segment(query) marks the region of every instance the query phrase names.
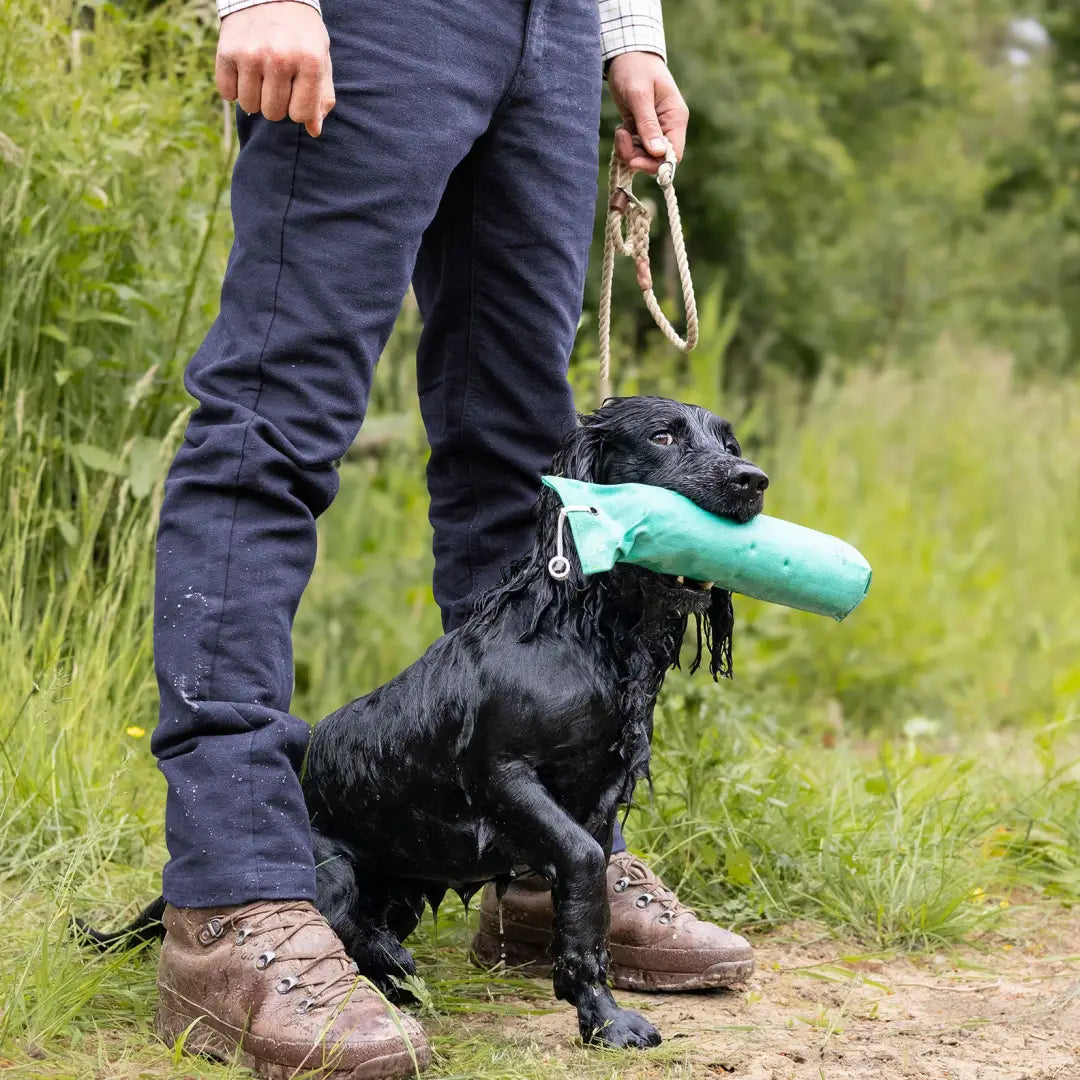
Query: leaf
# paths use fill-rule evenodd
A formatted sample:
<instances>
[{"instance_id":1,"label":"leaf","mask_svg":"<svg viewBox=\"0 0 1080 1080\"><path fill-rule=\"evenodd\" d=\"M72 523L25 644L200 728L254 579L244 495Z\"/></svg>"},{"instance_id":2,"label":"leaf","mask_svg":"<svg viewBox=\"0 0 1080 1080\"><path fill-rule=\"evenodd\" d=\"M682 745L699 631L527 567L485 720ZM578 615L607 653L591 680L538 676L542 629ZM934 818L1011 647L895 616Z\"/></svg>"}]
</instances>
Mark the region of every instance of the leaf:
<instances>
[{"instance_id":1,"label":"leaf","mask_svg":"<svg viewBox=\"0 0 1080 1080\"><path fill-rule=\"evenodd\" d=\"M69 343L69 336L53 324L47 324L40 327L38 332L40 336L49 338L63 344Z\"/></svg>"},{"instance_id":2,"label":"leaf","mask_svg":"<svg viewBox=\"0 0 1080 1080\"><path fill-rule=\"evenodd\" d=\"M99 210L104 210L109 204L109 199L107 193L99 186L92 184L88 184L82 196L83 202L94 209Z\"/></svg>"},{"instance_id":3,"label":"leaf","mask_svg":"<svg viewBox=\"0 0 1080 1080\"><path fill-rule=\"evenodd\" d=\"M725 851L725 870L728 880L737 885L748 886L752 881L752 864L749 852L744 848L740 847L728 846Z\"/></svg>"},{"instance_id":4,"label":"leaf","mask_svg":"<svg viewBox=\"0 0 1080 1080\"><path fill-rule=\"evenodd\" d=\"M706 840L700 844L697 850L696 855L702 866L711 869L715 869L718 865L719 859L718 854L714 845Z\"/></svg>"},{"instance_id":5,"label":"leaf","mask_svg":"<svg viewBox=\"0 0 1080 1080\"><path fill-rule=\"evenodd\" d=\"M7 135L0 130L0 160L16 165L20 164L23 159L23 152L17 144Z\"/></svg>"},{"instance_id":6,"label":"leaf","mask_svg":"<svg viewBox=\"0 0 1080 1080\"><path fill-rule=\"evenodd\" d=\"M104 471L119 476L123 476L126 470L122 461L116 456L98 447L85 443L75 444L71 449L74 455L83 465L92 470Z\"/></svg>"},{"instance_id":7,"label":"leaf","mask_svg":"<svg viewBox=\"0 0 1080 1080\"><path fill-rule=\"evenodd\" d=\"M145 297L135 289L123 283L109 283L107 287L118 299L127 302L146 303Z\"/></svg>"},{"instance_id":8,"label":"leaf","mask_svg":"<svg viewBox=\"0 0 1080 1080\"><path fill-rule=\"evenodd\" d=\"M57 528L63 539L69 546L73 547L77 545L79 537L78 531L67 514L56 514L56 522Z\"/></svg>"},{"instance_id":9,"label":"leaf","mask_svg":"<svg viewBox=\"0 0 1080 1080\"><path fill-rule=\"evenodd\" d=\"M144 436L135 437L132 444L129 460L129 476L132 492L135 497L141 498L150 494L159 476L161 464L160 445L158 441Z\"/></svg>"},{"instance_id":10,"label":"leaf","mask_svg":"<svg viewBox=\"0 0 1080 1080\"><path fill-rule=\"evenodd\" d=\"M867 793L874 795L883 795L888 793L889 789L889 785L887 779L882 775L867 778L864 783L864 787Z\"/></svg>"},{"instance_id":11,"label":"leaf","mask_svg":"<svg viewBox=\"0 0 1080 1080\"><path fill-rule=\"evenodd\" d=\"M94 309L91 309L75 314L75 321L80 323L99 322L129 327L135 325L134 321L127 317L111 311Z\"/></svg>"}]
</instances>

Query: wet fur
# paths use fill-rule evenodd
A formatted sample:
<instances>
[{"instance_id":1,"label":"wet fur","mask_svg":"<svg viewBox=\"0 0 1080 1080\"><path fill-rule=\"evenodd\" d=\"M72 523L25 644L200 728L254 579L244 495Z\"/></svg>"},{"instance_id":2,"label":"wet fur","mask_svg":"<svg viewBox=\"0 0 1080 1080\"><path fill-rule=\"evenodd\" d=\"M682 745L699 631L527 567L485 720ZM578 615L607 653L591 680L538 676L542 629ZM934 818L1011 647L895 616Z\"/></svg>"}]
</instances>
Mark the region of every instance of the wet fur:
<instances>
[{"instance_id":1,"label":"wet fur","mask_svg":"<svg viewBox=\"0 0 1080 1080\"><path fill-rule=\"evenodd\" d=\"M556 916L552 943L554 993L577 1008L582 1037L616 1046L656 1045L660 1034L642 1016L617 1007L606 982L606 867L616 813L628 804L638 781L648 778L654 704L668 670L677 663L690 619L697 624L696 668L705 649L713 676L731 675L731 594L620 564L611 573L585 577L571 550L572 575L560 583L549 576L559 502L546 488L538 505L536 546L479 603L468 622L434 643L420 659L388 683L325 718L313 732L303 784L311 816L317 869L317 904L365 975L389 992L415 965L401 943L416 926L426 902L436 907L448 888L467 897L492 879L504 886L517 873L533 869L552 880ZM743 521L760 511L767 478L744 459L727 422L700 408L657 398L614 399L568 434L551 466L554 473L587 482L644 482L678 491L709 511ZM660 433L671 435L671 445L658 444ZM98 935L106 946L119 935Z\"/></svg>"}]
</instances>

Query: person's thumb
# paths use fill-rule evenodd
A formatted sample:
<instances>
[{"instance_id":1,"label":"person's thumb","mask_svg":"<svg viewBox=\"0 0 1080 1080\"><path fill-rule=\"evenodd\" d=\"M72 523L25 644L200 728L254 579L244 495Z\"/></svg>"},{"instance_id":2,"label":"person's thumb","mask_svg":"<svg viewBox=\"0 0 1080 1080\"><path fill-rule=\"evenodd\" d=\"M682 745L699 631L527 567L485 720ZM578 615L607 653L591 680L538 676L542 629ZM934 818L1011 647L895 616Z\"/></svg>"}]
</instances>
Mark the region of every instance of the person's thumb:
<instances>
[{"instance_id":1,"label":"person's thumb","mask_svg":"<svg viewBox=\"0 0 1080 1080\"><path fill-rule=\"evenodd\" d=\"M631 102L636 132L647 152L656 157L663 157L668 148L668 142L658 119L651 94L641 93Z\"/></svg>"}]
</instances>

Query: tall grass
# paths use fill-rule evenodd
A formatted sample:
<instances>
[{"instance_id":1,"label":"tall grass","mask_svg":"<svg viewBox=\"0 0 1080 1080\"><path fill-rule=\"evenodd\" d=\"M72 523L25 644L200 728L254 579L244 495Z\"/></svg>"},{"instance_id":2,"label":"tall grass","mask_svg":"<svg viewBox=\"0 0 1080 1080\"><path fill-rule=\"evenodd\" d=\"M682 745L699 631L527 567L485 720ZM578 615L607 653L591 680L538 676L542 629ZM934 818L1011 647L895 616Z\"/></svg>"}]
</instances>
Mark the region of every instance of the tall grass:
<instances>
[{"instance_id":1,"label":"tall grass","mask_svg":"<svg viewBox=\"0 0 1080 1080\"><path fill-rule=\"evenodd\" d=\"M869 600L841 627L764 605L741 604L754 640L754 689L779 685L799 701L831 702L847 723L899 725L921 715L947 730L984 725L1055 722L1075 716L1080 698L1080 387L1076 380L1018 381L1007 359L979 349L962 351L947 343L915 370L857 371L841 381L825 378L802 403L780 390L762 460L774 480L769 492L769 511L847 538L862 549L876 570Z\"/></svg>"}]
</instances>

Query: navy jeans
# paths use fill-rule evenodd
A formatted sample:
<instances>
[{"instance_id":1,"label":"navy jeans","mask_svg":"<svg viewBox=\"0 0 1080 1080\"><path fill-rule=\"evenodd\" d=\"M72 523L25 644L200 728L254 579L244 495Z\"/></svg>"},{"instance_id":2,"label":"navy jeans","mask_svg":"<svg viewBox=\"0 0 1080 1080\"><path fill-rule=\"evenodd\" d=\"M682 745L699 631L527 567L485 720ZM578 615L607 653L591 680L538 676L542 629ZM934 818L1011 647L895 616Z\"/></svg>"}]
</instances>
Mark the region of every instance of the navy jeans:
<instances>
[{"instance_id":1,"label":"navy jeans","mask_svg":"<svg viewBox=\"0 0 1080 1080\"><path fill-rule=\"evenodd\" d=\"M291 625L316 555L316 520L338 492L337 467L363 421L373 371L412 279L425 323L417 357L420 403L432 451L428 473L435 556L434 590L448 629L463 619L473 597L529 546L540 474L575 415L565 372L580 313L595 203L601 69L597 0L510 0L484 5L455 0L324 0L338 100L318 141L293 124L239 116L241 147L231 187L235 239L223 287L220 314L186 371L186 387L199 402L167 480L158 540L154 645L162 708L152 746L167 780L165 898L176 906L215 906L261 899L313 897L314 873L309 824L297 775L310 729L289 712L293 675Z\"/></svg>"}]
</instances>

